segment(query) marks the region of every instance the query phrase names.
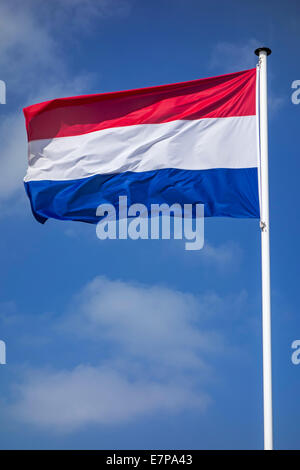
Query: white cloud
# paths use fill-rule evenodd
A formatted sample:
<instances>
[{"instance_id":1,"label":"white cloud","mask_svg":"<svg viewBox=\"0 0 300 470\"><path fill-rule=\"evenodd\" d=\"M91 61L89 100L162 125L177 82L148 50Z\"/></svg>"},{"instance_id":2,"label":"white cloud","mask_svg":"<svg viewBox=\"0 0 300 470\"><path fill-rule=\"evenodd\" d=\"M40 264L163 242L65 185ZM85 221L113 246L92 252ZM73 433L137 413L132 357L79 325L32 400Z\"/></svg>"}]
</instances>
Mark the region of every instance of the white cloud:
<instances>
[{"instance_id":1,"label":"white cloud","mask_svg":"<svg viewBox=\"0 0 300 470\"><path fill-rule=\"evenodd\" d=\"M81 362L80 366L66 370L29 370L16 387L15 402L8 407L14 417L29 424L52 429L57 432L77 430L89 424L105 425L127 421L148 413L163 412L172 413L189 408L204 410L212 399L206 387L215 380L211 359L227 353L223 338L219 332L204 326L210 315L214 315L222 309L222 300L212 294L198 298L194 295L159 286L149 286L97 277L85 287L72 304L72 310L65 314L65 321L58 325L59 335L73 339L76 349L82 347L81 338L99 345L100 351L106 350L105 356L92 365Z\"/></svg>"},{"instance_id":2,"label":"white cloud","mask_svg":"<svg viewBox=\"0 0 300 470\"><path fill-rule=\"evenodd\" d=\"M17 2L17 5L12 4L0 4L0 41L2 45L0 52L0 59L1 73L7 84L7 90L10 96L22 96L36 88L32 84L40 83L44 78L47 79L47 74L53 75L54 70L59 74L64 67L55 39L48 30L44 27L44 23L38 21L35 11Z\"/></svg>"},{"instance_id":3,"label":"white cloud","mask_svg":"<svg viewBox=\"0 0 300 470\"><path fill-rule=\"evenodd\" d=\"M111 425L130 420L146 413L161 412L170 412L190 408L205 409L210 400L206 394L192 390L190 385L185 382L181 384L169 382L161 383L148 380L131 380L123 374L110 368L94 367L81 365L70 371L50 372L32 372L28 374L26 382L18 386L19 400L11 409L12 414L19 420L44 428L49 428L57 432L69 432L90 424Z\"/></svg>"},{"instance_id":4,"label":"white cloud","mask_svg":"<svg viewBox=\"0 0 300 470\"><path fill-rule=\"evenodd\" d=\"M86 286L73 304L73 311L67 315L64 326L79 334L98 340L105 339L116 344L133 357L139 357L153 361L158 361L161 365L182 368L203 367L205 362L203 356L221 348L222 344L220 336L214 331L207 331L198 329L203 313L203 307L200 299L193 295L159 286L148 286L120 281L112 281L104 277L98 277Z\"/></svg>"},{"instance_id":5,"label":"white cloud","mask_svg":"<svg viewBox=\"0 0 300 470\"><path fill-rule=\"evenodd\" d=\"M109 16L120 17L129 14L129 3L121 0L110 1L106 0L53 0L49 2L42 2L38 0L30 0L26 2L19 0L14 0L8 4L0 3L0 58L1 78L6 80L8 89L12 95L24 96L40 87L44 79L48 85L52 86L65 82L72 77L68 63L69 41L73 46L75 41L89 34L94 23L99 28L99 20ZM68 20L72 17L72 21Z\"/></svg>"}]
</instances>

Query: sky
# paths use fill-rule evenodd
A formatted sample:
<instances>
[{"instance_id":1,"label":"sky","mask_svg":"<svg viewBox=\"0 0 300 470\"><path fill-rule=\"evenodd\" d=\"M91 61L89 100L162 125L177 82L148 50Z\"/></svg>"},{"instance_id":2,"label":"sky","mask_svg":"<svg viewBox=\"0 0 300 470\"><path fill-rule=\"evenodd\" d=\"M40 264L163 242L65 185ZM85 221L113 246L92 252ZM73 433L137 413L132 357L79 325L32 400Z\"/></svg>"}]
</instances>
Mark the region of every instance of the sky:
<instances>
[{"instance_id":1,"label":"sky","mask_svg":"<svg viewBox=\"0 0 300 470\"><path fill-rule=\"evenodd\" d=\"M259 221L252 219L205 219L205 247L198 252L186 251L181 240L98 240L95 225L50 220L44 225L38 224L31 213L23 184L27 163L27 146L22 108L30 104L59 97L128 89L196 79L252 68L256 65L255 48L264 45L273 49L268 61L272 317L274 444L276 449L300 449L300 403L299 398L300 366L292 363L292 342L300 339L299 290L299 138L300 105L291 103L292 82L300 78L300 4L296 1L268 1L136 0L10 0L0 0L0 77L7 85L6 104L0 104L0 234L0 339L6 342L8 364L0 365L0 449L263 449L260 238Z\"/></svg>"}]
</instances>

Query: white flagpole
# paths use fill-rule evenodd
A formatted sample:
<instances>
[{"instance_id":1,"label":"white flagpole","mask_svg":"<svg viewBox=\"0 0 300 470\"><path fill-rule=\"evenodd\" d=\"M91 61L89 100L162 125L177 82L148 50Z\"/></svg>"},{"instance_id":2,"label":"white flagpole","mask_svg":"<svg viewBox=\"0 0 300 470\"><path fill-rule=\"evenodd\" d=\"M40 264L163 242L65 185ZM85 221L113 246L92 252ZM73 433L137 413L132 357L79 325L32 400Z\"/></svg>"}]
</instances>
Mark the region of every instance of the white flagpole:
<instances>
[{"instance_id":1,"label":"white flagpole","mask_svg":"<svg viewBox=\"0 0 300 470\"><path fill-rule=\"evenodd\" d=\"M264 47L255 50L255 54L259 56L259 97L260 135L260 162L261 206L260 222L261 232L261 251L262 273L262 301L263 355L263 391L264 413L264 450L273 450L273 434L272 411L272 370L271 347L271 307L270 284L270 262L269 227L269 194L268 171L268 125L267 102L267 56L271 54L271 49Z\"/></svg>"}]
</instances>

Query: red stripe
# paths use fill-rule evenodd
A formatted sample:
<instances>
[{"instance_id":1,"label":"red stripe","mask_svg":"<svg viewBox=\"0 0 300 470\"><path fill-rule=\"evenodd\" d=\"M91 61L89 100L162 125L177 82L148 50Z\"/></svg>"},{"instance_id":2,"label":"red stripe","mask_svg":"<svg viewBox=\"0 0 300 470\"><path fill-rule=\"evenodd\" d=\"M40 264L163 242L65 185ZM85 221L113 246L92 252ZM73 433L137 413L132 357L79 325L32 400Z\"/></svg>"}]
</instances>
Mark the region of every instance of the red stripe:
<instances>
[{"instance_id":1,"label":"red stripe","mask_svg":"<svg viewBox=\"0 0 300 470\"><path fill-rule=\"evenodd\" d=\"M32 140L79 135L107 128L143 124L159 123L177 120L190 120L206 118L255 115L255 103L256 69L249 70L215 77L174 84L124 91L57 99L30 106L24 109L28 139Z\"/></svg>"}]
</instances>

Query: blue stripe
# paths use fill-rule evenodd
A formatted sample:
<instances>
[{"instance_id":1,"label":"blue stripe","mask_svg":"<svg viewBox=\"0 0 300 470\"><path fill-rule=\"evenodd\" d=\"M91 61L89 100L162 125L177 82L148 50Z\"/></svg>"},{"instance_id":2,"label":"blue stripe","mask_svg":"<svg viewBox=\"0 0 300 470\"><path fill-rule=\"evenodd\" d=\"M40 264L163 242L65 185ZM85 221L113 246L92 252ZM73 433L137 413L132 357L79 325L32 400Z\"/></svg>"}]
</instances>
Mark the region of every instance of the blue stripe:
<instances>
[{"instance_id":1,"label":"blue stripe","mask_svg":"<svg viewBox=\"0 0 300 470\"><path fill-rule=\"evenodd\" d=\"M112 203L117 210L119 196L128 196L128 205L135 203L144 203L150 211L150 203L166 203L170 205L174 203L203 203L205 216L245 218L259 218L259 208L257 168L250 168L246 169L220 169L198 170L163 169L144 172L127 172L118 174L98 175L81 179L65 181L33 181L24 183L30 200L33 213L37 220L43 224L49 217L64 220L76 220L91 223L96 223L100 220L96 215L96 208L103 203Z\"/></svg>"}]
</instances>

